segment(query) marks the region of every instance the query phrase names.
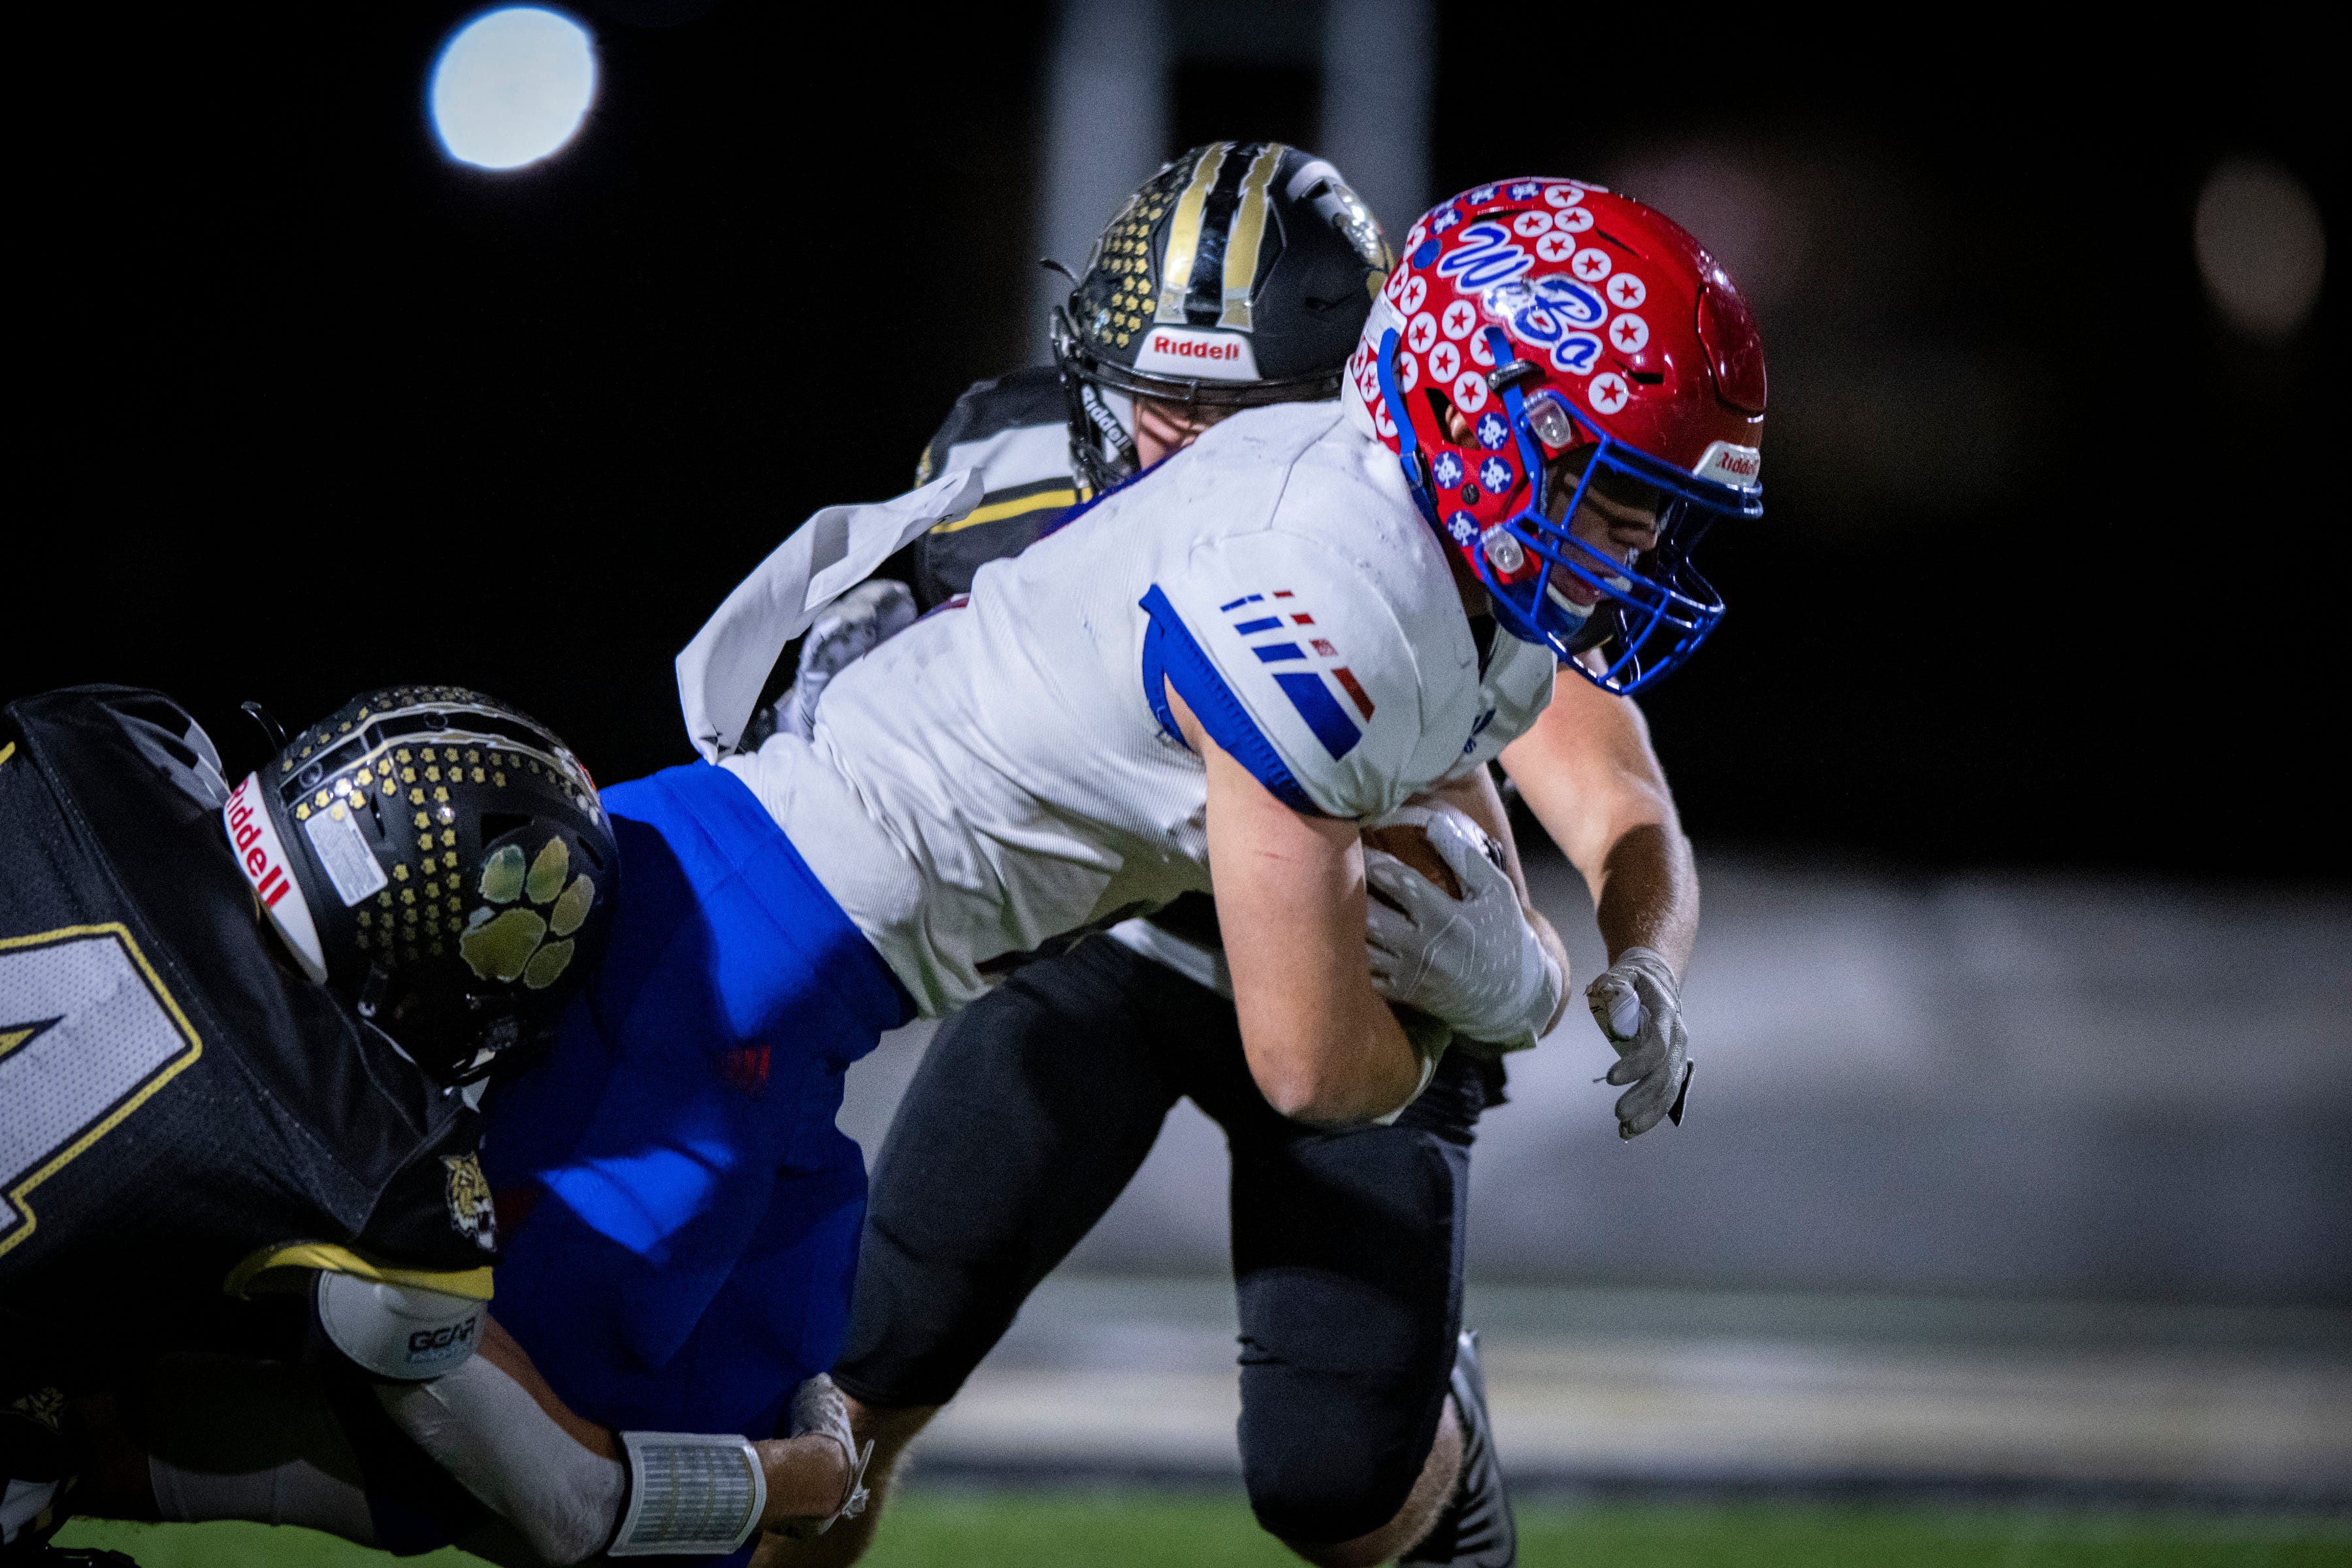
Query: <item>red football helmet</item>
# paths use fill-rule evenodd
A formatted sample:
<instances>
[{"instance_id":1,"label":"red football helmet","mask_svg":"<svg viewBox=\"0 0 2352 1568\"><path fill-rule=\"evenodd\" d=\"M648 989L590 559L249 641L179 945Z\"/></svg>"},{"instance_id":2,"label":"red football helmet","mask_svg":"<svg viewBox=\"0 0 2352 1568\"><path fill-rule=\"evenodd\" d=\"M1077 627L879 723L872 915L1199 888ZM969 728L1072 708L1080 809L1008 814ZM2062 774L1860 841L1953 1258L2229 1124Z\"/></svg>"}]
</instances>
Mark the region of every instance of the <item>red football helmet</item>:
<instances>
[{"instance_id":1,"label":"red football helmet","mask_svg":"<svg viewBox=\"0 0 2352 1568\"><path fill-rule=\"evenodd\" d=\"M1412 226L1348 365L1342 394L1357 421L1398 456L1426 519L1486 583L1500 624L1523 639L1539 642L1603 688L1624 693L1659 678L1691 654L1721 617L1723 602L1690 563L1691 552L1717 518L1761 516L1759 440L1767 394L1762 345L1750 314L1728 277L1687 232L1651 207L1579 181L1525 178L1478 186L1434 208ZM1657 493L1657 542L1630 566L1576 538L1569 529L1590 485L1612 472ZM1564 510L1546 505L1552 460L1575 455L1583 464ZM1594 647L1605 650L1599 674L1572 656ZM1469 426L1465 441L1449 430L1449 411Z\"/></svg>"}]
</instances>

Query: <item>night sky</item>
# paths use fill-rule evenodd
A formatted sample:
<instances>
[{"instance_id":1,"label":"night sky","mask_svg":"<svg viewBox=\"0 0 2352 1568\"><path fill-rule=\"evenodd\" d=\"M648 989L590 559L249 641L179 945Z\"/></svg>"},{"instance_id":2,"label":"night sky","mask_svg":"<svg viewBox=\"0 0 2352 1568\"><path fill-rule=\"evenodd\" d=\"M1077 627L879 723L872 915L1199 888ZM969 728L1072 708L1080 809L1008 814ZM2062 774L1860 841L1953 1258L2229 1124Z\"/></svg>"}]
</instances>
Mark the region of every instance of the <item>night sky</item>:
<instances>
[{"instance_id":1,"label":"night sky","mask_svg":"<svg viewBox=\"0 0 2352 1568\"><path fill-rule=\"evenodd\" d=\"M731 584L809 510L903 489L923 441L964 384L1014 364L1027 343L1044 7L845 14L820 34L806 9L735 2L678 26L643 28L599 14L600 101L571 152L515 176L445 163L423 117L425 73L461 7L330 7L302 18L215 12L49 19L18 59L52 111L26 115L17 171L19 488L0 585L0 696L101 679L160 686L190 704L241 768L263 749L235 704L250 696L298 724L368 684L416 679L476 684L538 713L611 781L688 758L668 660ZM1748 182L1730 262L1750 261L1774 378L1764 523L1713 542L1705 561L1733 610L1706 654L1644 700L1696 838L1820 860L2106 868L2220 881L2337 880L2352 874L2334 744L2347 709L2337 589L2347 558L2337 264L2310 325L2273 348L2237 336L2203 299L2188 237L2199 181L2225 154L2272 157L2309 184L2340 244L2341 181L2321 59L2289 37L2210 43L2157 64L1971 36L1934 59L1844 58L1833 38L1738 41L1738 61L1701 70L1708 43L1675 31L1549 41L1559 59L1493 35L1494 7L1453 6L1441 26L1433 175L1441 190L1528 171L1602 179L1664 204L1702 167ZM1178 133L1297 133L1312 115L1275 108L1243 68L1187 67L1177 79Z\"/></svg>"}]
</instances>

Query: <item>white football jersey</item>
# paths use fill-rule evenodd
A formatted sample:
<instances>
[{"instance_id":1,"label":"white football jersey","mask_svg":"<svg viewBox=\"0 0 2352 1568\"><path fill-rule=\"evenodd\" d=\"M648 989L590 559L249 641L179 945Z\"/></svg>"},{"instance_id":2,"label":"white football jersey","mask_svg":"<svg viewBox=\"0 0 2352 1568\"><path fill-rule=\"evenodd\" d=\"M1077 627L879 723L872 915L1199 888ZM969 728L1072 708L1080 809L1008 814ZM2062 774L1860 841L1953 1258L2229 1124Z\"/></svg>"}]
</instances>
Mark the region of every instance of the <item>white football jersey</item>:
<instances>
[{"instance_id":1,"label":"white football jersey","mask_svg":"<svg viewBox=\"0 0 2352 1568\"><path fill-rule=\"evenodd\" d=\"M837 675L816 713L813 742L784 735L725 763L751 784L824 883L931 1016L982 994L981 964L1057 935L1208 889L1204 763L1180 739L1161 695L1163 677L1221 745L1297 810L1368 818L1488 758L1529 727L1549 700L1557 666L1547 649L1496 635L1485 670L1452 574L1391 458L1325 403L1275 405L1237 414L1160 466L1107 495L1020 555L980 567L967 603L938 610Z\"/></svg>"}]
</instances>

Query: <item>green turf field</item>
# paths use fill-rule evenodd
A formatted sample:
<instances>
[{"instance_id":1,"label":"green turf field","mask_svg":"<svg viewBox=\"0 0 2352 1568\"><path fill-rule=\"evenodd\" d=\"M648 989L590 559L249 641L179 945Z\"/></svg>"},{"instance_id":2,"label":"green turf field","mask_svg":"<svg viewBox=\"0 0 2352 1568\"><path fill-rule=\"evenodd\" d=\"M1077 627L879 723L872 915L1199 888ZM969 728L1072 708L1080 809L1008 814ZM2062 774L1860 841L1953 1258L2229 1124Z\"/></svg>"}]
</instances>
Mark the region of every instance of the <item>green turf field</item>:
<instances>
[{"instance_id":1,"label":"green turf field","mask_svg":"<svg viewBox=\"0 0 2352 1568\"><path fill-rule=\"evenodd\" d=\"M1522 1563L1617 1568L2222 1568L2352 1564L2352 1521L2009 1509L1846 1508L1804 1505L1536 1504L1521 1507ZM1081 1492L1064 1495L938 1491L900 1500L867 1563L874 1568L1031 1568L1048 1563L1100 1563L1145 1568L1179 1564L1278 1565L1296 1562L1256 1531L1237 1497L1159 1493ZM153 1527L78 1522L59 1536L60 1544L112 1547L130 1552L146 1568L354 1568L396 1561L306 1531L234 1524ZM477 1568L478 1559L452 1552L404 1560L421 1568Z\"/></svg>"}]
</instances>

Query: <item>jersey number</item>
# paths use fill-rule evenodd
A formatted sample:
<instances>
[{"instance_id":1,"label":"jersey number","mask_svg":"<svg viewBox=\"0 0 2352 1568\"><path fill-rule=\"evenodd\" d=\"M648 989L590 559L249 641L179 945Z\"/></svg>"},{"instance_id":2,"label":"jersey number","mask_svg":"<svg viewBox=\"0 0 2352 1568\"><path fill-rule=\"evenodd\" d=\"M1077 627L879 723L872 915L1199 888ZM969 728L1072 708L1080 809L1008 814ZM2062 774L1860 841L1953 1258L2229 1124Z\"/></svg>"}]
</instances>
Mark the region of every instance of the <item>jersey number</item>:
<instances>
[{"instance_id":1,"label":"jersey number","mask_svg":"<svg viewBox=\"0 0 2352 1568\"><path fill-rule=\"evenodd\" d=\"M34 1231L36 1220L26 1194L110 1131L202 1053L200 1041L122 924L71 927L29 937L0 939L0 1254L5 1254Z\"/></svg>"}]
</instances>

